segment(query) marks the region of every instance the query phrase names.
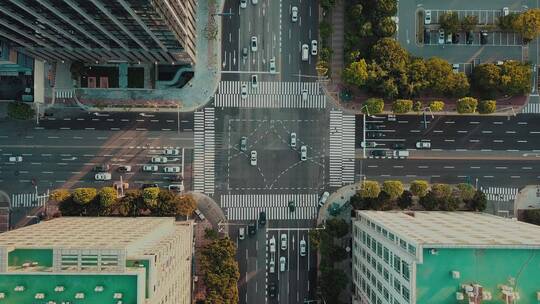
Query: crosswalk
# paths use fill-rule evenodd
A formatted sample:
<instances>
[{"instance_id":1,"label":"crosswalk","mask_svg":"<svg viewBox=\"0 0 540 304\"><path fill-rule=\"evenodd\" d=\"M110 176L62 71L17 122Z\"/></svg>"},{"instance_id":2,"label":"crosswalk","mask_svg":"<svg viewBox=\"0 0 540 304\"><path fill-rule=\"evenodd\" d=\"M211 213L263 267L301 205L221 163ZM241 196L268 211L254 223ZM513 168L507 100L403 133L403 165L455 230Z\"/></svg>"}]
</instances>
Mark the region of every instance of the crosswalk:
<instances>
[{"instance_id":1,"label":"crosswalk","mask_svg":"<svg viewBox=\"0 0 540 304\"><path fill-rule=\"evenodd\" d=\"M49 199L49 191L41 195L34 193L30 193L12 194L10 208L24 207L39 207L44 206Z\"/></svg>"},{"instance_id":2,"label":"crosswalk","mask_svg":"<svg viewBox=\"0 0 540 304\"><path fill-rule=\"evenodd\" d=\"M55 89L55 97L58 98L73 98L74 94L74 89Z\"/></svg>"},{"instance_id":3,"label":"crosswalk","mask_svg":"<svg viewBox=\"0 0 540 304\"><path fill-rule=\"evenodd\" d=\"M340 111L330 111L330 129L329 152L329 183L331 187L340 187L344 185L354 183L355 148L355 119L354 115L347 115Z\"/></svg>"},{"instance_id":4,"label":"crosswalk","mask_svg":"<svg viewBox=\"0 0 540 304\"><path fill-rule=\"evenodd\" d=\"M526 114L540 114L540 103L529 103L522 109L521 113Z\"/></svg>"},{"instance_id":5,"label":"crosswalk","mask_svg":"<svg viewBox=\"0 0 540 304\"><path fill-rule=\"evenodd\" d=\"M219 85L218 90L214 98L214 106L219 107L260 108L326 108L326 97L317 82L259 82L257 88L253 88L249 82L237 81L222 81ZM242 98L242 85L245 85L247 89L247 95ZM302 96L304 90L306 96Z\"/></svg>"},{"instance_id":6,"label":"crosswalk","mask_svg":"<svg viewBox=\"0 0 540 304\"><path fill-rule=\"evenodd\" d=\"M519 188L501 187L489 187L485 188L481 187L482 192L485 194L488 201L514 201L519 191Z\"/></svg>"},{"instance_id":7,"label":"crosswalk","mask_svg":"<svg viewBox=\"0 0 540 304\"><path fill-rule=\"evenodd\" d=\"M193 190L199 192L209 194L214 194L215 176L215 121L215 113L214 108L206 108L202 111L194 112L194 151L193 174Z\"/></svg>"},{"instance_id":8,"label":"crosswalk","mask_svg":"<svg viewBox=\"0 0 540 304\"><path fill-rule=\"evenodd\" d=\"M314 219L317 215L318 194L264 194L258 195L254 194L252 195L220 195L221 208L225 210L228 220L253 220L257 219L260 211L265 211L268 220L305 219ZM288 206L290 201L295 202L295 211L291 213Z\"/></svg>"}]
</instances>

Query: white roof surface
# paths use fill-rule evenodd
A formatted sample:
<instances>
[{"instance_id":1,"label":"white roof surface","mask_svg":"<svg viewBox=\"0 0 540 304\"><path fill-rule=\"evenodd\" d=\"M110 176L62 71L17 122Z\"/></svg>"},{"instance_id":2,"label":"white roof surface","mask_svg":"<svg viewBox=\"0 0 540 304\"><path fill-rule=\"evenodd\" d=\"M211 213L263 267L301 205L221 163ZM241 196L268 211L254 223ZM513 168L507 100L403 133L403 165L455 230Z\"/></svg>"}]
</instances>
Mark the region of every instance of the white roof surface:
<instances>
[{"instance_id":1,"label":"white roof surface","mask_svg":"<svg viewBox=\"0 0 540 304\"><path fill-rule=\"evenodd\" d=\"M388 230L409 240L423 245L442 246L473 247L477 246L488 247L540 247L540 226L530 224L514 220L481 213L471 212L418 211L411 212L379 211L360 211L359 214Z\"/></svg>"}]
</instances>

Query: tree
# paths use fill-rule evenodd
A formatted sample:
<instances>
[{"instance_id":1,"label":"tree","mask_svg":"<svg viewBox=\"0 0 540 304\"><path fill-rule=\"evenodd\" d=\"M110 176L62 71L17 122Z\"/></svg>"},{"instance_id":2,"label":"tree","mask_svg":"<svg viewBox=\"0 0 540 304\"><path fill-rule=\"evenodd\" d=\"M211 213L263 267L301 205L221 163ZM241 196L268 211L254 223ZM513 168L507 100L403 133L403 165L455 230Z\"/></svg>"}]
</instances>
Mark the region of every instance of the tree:
<instances>
[{"instance_id":1,"label":"tree","mask_svg":"<svg viewBox=\"0 0 540 304\"><path fill-rule=\"evenodd\" d=\"M399 207L401 210L409 208L412 206L412 198L413 194L409 191L408 190L404 190L402 194L399 198L397 202L397 204Z\"/></svg>"},{"instance_id":2,"label":"tree","mask_svg":"<svg viewBox=\"0 0 540 304\"><path fill-rule=\"evenodd\" d=\"M403 193L404 189L404 187L401 181L395 180L388 180L383 182L383 191L388 194L391 200L395 200L396 199Z\"/></svg>"},{"instance_id":3,"label":"tree","mask_svg":"<svg viewBox=\"0 0 540 304\"><path fill-rule=\"evenodd\" d=\"M425 196L428 192L429 187L429 183L427 181L423 180L415 180L411 182L410 189L411 193L416 196L421 197Z\"/></svg>"},{"instance_id":4,"label":"tree","mask_svg":"<svg viewBox=\"0 0 540 304\"><path fill-rule=\"evenodd\" d=\"M402 99L398 99L392 103L392 109L394 113L407 113L411 111L413 107L413 101L411 100Z\"/></svg>"},{"instance_id":5,"label":"tree","mask_svg":"<svg viewBox=\"0 0 540 304\"><path fill-rule=\"evenodd\" d=\"M211 240L215 240L219 238L219 235L217 231L213 229L209 228L205 228L205 238Z\"/></svg>"},{"instance_id":6,"label":"tree","mask_svg":"<svg viewBox=\"0 0 540 304\"><path fill-rule=\"evenodd\" d=\"M397 14L397 4L396 0L375 0L375 7L377 17L382 18L380 17L389 16L393 16Z\"/></svg>"},{"instance_id":7,"label":"tree","mask_svg":"<svg viewBox=\"0 0 540 304\"><path fill-rule=\"evenodd\" d=\"M461 22L461 28L463 32L467 32L471 31L475 29L478 23L478 17L475 15L468 15L463 18Z\"/></svg>"},{"instance_id":8,"label":"tree","mask_svg":"<svg viewBox=\"0 0 540 304\"><path fill-rule=\"evenodd\" d=\"M451 33L453 34L458 32L461 26L457 12L453 11L449 12L446 12L442 13L439 17L439 21L440 27L444 30L446 34L450 34Z\"/></svg>"},{"instance_id":9,"label":"tree","mask_svg":"<svg viewBox=\"0 0 540 304\"><path fill-rule=\"evenodd\" d=\"M348 233L349 229L349 224L343 219L333 218L326 220L326 232L331 236L335 238L341 238L345 236Z\"/></svg>"},{"instance_id":10,"label":"tree","mask_svg":"<svg viewBox=\"0 0 540 304\"><path fill-rule=\"evenodd\" d=\"M501 30L506 31L517 31L514 27L515 22L519 15L518 13L510 13L506 16L499 16L498 21L498 25Z\"/></svg>"},{"instance_id":11,"label":"tree","mask_svg":"<svg viewBox=\"0 0 540 304\"><path fill-rule=\"evenodd\" d=\"M501 68L501 89L504 94L509 95L519 95L528 93L531 89L531 83L532 71L528 65L517 61L509 60L505 61Z\"/></svg>"},{"instance_id":12,"label":"tree","mask_svg":"<svg viewBox=\"0 0 540 304\"><path fill-rule=\"evenodd\" d=\"M371 115L378 114L382 112L384 108L384 102L382 99L378 98L368 98L362 105L366 107L361 110L365 113L367 112L367 114Z\"/></svg>"},{"instance_id":13,"label":"tree","mask_svg":"<svg viewBox=\"0 0 540 304\"><path fill-rule=\"evenodd\" d=\"M425 107L423 107L423 103L420 101L416 101L415 103L414 101L413 110L417 112L423 111L421 110Z\"/></svg>"},{"instance_id":14,"label":"tree","mask_svg":"<svg viewBox=\"0 0 540 304\"><path fill-rule=\"evenodd\" d=\"M496 110L496 101L494 100L483 100L479 102L478 108L478 112L481 114L490 114L495 112Z\"/></svg>"},{"instance_id":15,"label":"tree","mask_svg":"<svg viewBox=\"0 0 540 304\"><path fill-rule=\"evenodd\" d=\"M335 0L321 0L320 2L320 6L325 10L327 11L331 9L335 4Z\"/></svg>"},{"instance_id":16,"label":"tree","mask_svg":"<svg viewBox=\"0 0 540 304\"><path fill-rule=\"evenodd\" d=\"M35 111L31 108L29 104L22 102L9 102L8 105L7 111L7 115L11 118L19 120L26 120L31 118L35 115Z\"/></svg>"},{"instance_id":17,"label":"tree","mask_svg":"<svg viewBox=\"0 0 540 304\"><path fill-rule=\"evenodd\" d=\"M320 247L319 246L321 241L321 231L323 230L318 229L316 230L310 230L309 233L309 240L310 245L316 249Z\"/></svg>"},{"instance_id":18,"label":"tree","mask_svg":"<svg viewBox=\"0 0 540 304\"><path fill-rule=\"evenodd\" d=\"M340 269L335 268L331 268L321 272L319 283L320 289L322 294L325 299L338 299L341 292L347 285L349 281L344 271Z\"/></svg>"},{"instance_id":19,"label":"tree","mask_svg":"<svg viewBox=\"0 0 540 304\"><path fill-rule=\"evenodd\" d=\"M360 36L363 37L368 37L373 35L373 27L371 22L370 21L366 21L361 27L359 33Z\"/></svg>"},{"instance_id":20,"label":"tree","mask_svg":"<svg viewBox=\"0 0 540 304\"><path fill-rule=\"evenodd\" d=\"M342 78L346 83L360 87L365 85L368 78L367 64L365 60L361 59L362 60L352 62L351 64L344 69L342 74Z\"/></svg>"},{"instance_id":21,"label":"tree","mask_svg":"<svg viewBox=\"0 0 540 304\"><path fill-rule=\"evenodd\" d=\"M350 19L351 20L357 20L362 19L363 15L362 16L363 10L363 5L359 3L353 5L352 6L348 11Z\"/></svg>"},{"instance_id":22,"label":"tree","mask_svg":"<svg viewBox=\"0 0 540 304\"><path fill-rule=\"evenodd\" d=\"M463 97L469 92L470 86L467 76L462 72L458 72L460 73L455 73L449 74L446 80L447 84L446 94L457 97Z\"/></svg>"},{"instance_id":23,"label":"tree","mask_svg":"<svg viewBox=\"0 0 540 304\"><path fill-rule=\"evenodd\" d=\"M158 196L160 192L160 191L159 187L151 187L143 189L142 196L144 202L150 209L154 208L157 204L158 200Z\"/></svg>"},{"instance_id":24,"label":"tree","mask_svg":"<svg viewBox=\"0 0 540 304\"><path fill-rule=\"evenodd\" d=\"M451 196L450 197L444 198L439 199L438 202L439 209L445 211L454 211L458 209L461 202L460 198L455 197Z\"/></svg>"},{"instance_id":25,"label":"tree","mask_svg":"<svg viewBox=\"0 0 540 304\"><path fill-rule=\"evenodd\" d=\"M540 9L534 8L535 9L530 9L518 15L515 19L513 25L514 30L518 31L523 37L524 43L528 43L530 41L536 38L540 33Z\"/></svg>"},{"instance_id":26,"label":"tree","mask_svg":"<svg viewBox=\"0 0 540 304\"><path fill-rule=\"evenodd\" d=\"M465 183L461 183L456 186L459 198L464 201L473 199L474 196L476 192L476 190L472 185Z\"/></svg>"},{"instance_id":27,"label":"tree","mask_svg":"<svg viewBox=\"0 0 540 304\"><path fill-rule=\"evenodd\" d=\"M429 105L430 110L434 112L439 112L444 110L445 104L443 101L431 101Z\"/></svg>"},{"instance_id":28,"label":"tree","mask_svg":"<svg viewBox=\"0 0 540 304\"><path fill-rule=\"evenodd\" d=\"M56 189L51 192L49 196L49 200L56 201L54 202L60 203L66 200L71 197L71 195L67 189Z\"/></svg>"},{"instance_id":29,"label":"tree","mask_svg":"<svg viewBox=\"0 0 540 304\"><path fill-rule=\"evenodd\" d=\"M440 58L434 57L428 59L425 63L427 71L426 75L426 79L429 83L429 87L435 94L440 95L445 94L448 90L448 85L447 81L451 74L454 74L451 65L446 61Z\"/></svg>"},{"instance_id":30,"label":"tree","mask_svg":"<svg viewBox=\"0 0 540 304\"><path fill-rule=\"evenodd\" d=\"M430 192L435 195L436 198L443 199L449 198L452 194L452 188L450 185L441 183L436 183L431 186L431 190Z\"/></svg>"},{"instance_id":31,"label":"tree","mask_svg":"<svg viewBox=\"0 0 540 304\"><path fill-rule=\"evenodd\" d=\"M147 209L142 196L142 192L139 190L128 190L116 205L114 213L115 212L123 216L139 216L142 210Z\"/></svg>"},{"instance_id":32,"label":"tree","mask_svg":"<svg viewBox=\"0 0 540 304\"><path fill-rule=\"evenodd\" d=\"M71 195L65 199L59 202L58 208L62 216L80 216L83 212L83 205L74 202Z\"/></svg>"},{"instance_id":33,"label":"tree","mask_svg":"<svg viewBox=\"0 0 540 304\"><path fill-rule=\"evenodd\" d=\"M97 190L94 188L77 188L73 191L72 198L73 196L73 201L79 204L84 205L88 204L96 198L97 194Z\"/></svg>"},{"instance_id":34,"label":"tree","mask_svg":"<svg viewBox=\"0 0 540 304\"><path fill-rule=\"evenodd\" d=\"M360 194L361 193L357 192L350 199L350 203L355 210L370 210L375 208L378 204L377 197L373 198L371 197L367 197L363 198Z\"/></svg>"},{"instance_id":35,"label":"tree","mask_svg":"<svg viewBox=\"0 0 540 304\"><path fill-rule=\"evenodd\" d=\"M323 40L327 40L330 36L332 33L332 29L331 25L327 22L326 21L322 21L319 25L319 31L320 35Z\"/></svg>"},{"instance_id":36,"label":"tree","mask_svg":"<svg viewBox=\"0 0 540 304\"><path fill-rule=\"evenodd\" d=\"M108 208L115 204L117 200L117 193L115 189L111 187L104 187L102 188L101 188L98 194L99 198L99 202L102 207L107 208Z\"/></svg>"},{"instance_id":37,"label":"tree","mask_svg":"<svg viewBox=\"0 0 540 304\"><path fill-rule=\"evenodd\" d=\"M434 191L429 191L426 195L420 198L419 203L424 209L429 211L434 210L437 208L438 204L438 200L436 196L433 192Z\"/></svg>"},{"instance_id":38,"label":"tree","mask_svg":"<svg viewBox=\"0 0 540 304\"><path fill-rule=\"evenodd\" d=\"M392 74L402 73L405 72L410 60L408 52L395 40L391 38L382 38L372 47L371 58L376 61L381 68L386 71Z\"/></svg>"},{"instance_id":39,"label":"tree","mask_svg":"<svg viewBox=\"0 0 540 304\"><path fill-rule=\"evenodd\" d=\"M227 237L218 239L212 241L202 249L200 262L201 270L203 275L207 293L210 296L206 298L207 303L214 303L233 304L238 303L238 292L237 283L240 277L238 265L236 261L236 244Z\"/></svg>"},{"instance_id":40,"label":"tree","mask_svg":"<svg viewBox=\"0 0 540 304\"><path fill-rule=\"evenodd\" d=\"M176 214L178 215L187 216L185 217L192 215L195 210L197 205L195 200L191 194L187 194L183 195L180 195L176 196L175 200L176 204Z\"/></svg>"},{"instance_id":41,"label":"tree","mask_svg":"<svg viewBox=\"0 0 540 304\"><path fill-rule=\"evenodd\" d=\"M416 96L420 94L424 90L428 87L429 83L426 79L426 74L428 73L425 62L422 58L415 58L411 60L411 61L407 70L408 72L408 85L403 89L404 93L408 96Z\"/></svg>"},{"instance_id":42,"label":"tree","mask_svg":"<svg viewBox=\"0 0 540 304\"><path fill-rule=\"evenodd\" d=\"M176 216L177 211L175 199L176 195L172 192L168 190L160 190L158 195L157 202L151 209L152 215L157 216Z\"/></svg>"},{"instance_id":43,"label":"tree","mask_svg":"<svg viewBox=\"0 0 540 304\"><path fill-rule=\"evenodd\" d=\"M478 102L475 98L469 97L466 97L458 99L457 104L457 112L462 114L465 113L472 113L476 112Z\"/></svg>"},{"instance_id":44,"label":"tree","mask_svg":"<svg viewBox=\"0 0 540 304\"><path fill-rule=\"evenodd\" d=\"M480 92L481 96L491 97L495 96L500 89L501 77L501 68L494 64L490 63L485 63L477 66L473 69L472 78L473 87Z\"/></svg>"},{"instance_id":45,"label":"tree","mask_svg":"<svg viewBox=\"0 0 540 304\"><path fill-rule=\"evenodd\" d=\"M540 225L540 209L525 209L527 210L523 210L522 217L523 217L523 221L531 224Z\"/></svg>"},{"instance_id":46,"label":"tree","mask_svg":"<svg viewBox=\"0 0 540 304\"><path fill-rule=\"evenodd\" d=\"M477 190L474 195L472 199L470 200L465 201L467 208L472 211L477 211L481 212L485 210L487 206L487 199L485 195L481 190Z\"/></svg>"},{"instance_id":47,"label":"tree","mask_svg":"<svg viewBox=\"0 0 540 304\"><path fill-rule=\"evenodd\" d=\"M376 181L371 181L367 180L363 182L362 181L361 188L359 191L360 196L363 198L374 198L378 197L378 196L381 191L380 184Z\"/></svg>"},{"instance_id":48,"label":"tree","mask_svg":"<svg viewBox=\"0 0 540 304\"><path fill-rule=\"evenodd\" d=\"M393 21L391 17L385 17L381 19L380 19L375 30L377 36L380 37L390 37L394 35L396 31L396 23Z\"/></svg>"}]
</instances>

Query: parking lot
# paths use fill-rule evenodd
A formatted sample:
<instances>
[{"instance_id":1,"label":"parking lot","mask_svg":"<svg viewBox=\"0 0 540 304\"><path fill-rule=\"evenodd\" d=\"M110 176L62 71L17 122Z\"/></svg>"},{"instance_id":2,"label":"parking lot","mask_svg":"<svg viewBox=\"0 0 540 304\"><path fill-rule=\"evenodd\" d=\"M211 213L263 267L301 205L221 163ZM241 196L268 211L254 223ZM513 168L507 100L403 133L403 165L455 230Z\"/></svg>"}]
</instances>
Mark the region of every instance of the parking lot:
<instances>
[{"instance_id":1,"label":"parking lot","mask_svg":"<svg viewBox=\"0 0 540 304\"><path fill-rule=\"evenodd\" d=\"M439 43L439 30L433 27L429 27L429 33L423 37L430 39L424 39L424 45L430 47L434 46L441 47L448 47L452 48L454 46L464 47L493 46L504 46L521 47L522 36L514 32L504 32L498 31L492 32L488 31L484 45L481 42L480 32L473 32L471 43L467 43L465 33L459 33L459 36L451 43L447 43L444 38L444 43Z\"/></svg>"}]
</instances>

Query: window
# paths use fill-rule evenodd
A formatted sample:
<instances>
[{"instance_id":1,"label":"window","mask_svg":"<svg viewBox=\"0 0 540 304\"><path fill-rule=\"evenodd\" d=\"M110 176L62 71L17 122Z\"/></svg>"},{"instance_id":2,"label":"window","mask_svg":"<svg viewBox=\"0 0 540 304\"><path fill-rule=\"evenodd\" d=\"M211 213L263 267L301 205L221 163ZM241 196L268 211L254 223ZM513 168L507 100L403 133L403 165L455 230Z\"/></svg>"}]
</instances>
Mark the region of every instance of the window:
<instances>
[{"instance_id":1,"label":"window","mask_svg":"<svg viewBox=\"0 0 540 304\"><path fill-rule=\"evenodd\" d=\"M389 292L386 287L385 289L384 287L383 292L384 297L388 302L389 298Z\"/></svg>"},{"instance_id":2,"label":"window","mask_svg":"<svg viewBox=\"0 0 540 304\"><path fill-rule=\"evenodd\" d=\"M377 288L380 293L382 293L382 286L381 282L377 280Z\"/></svg>"},{"instance_id":3,"label":"window","mask_svg":"<svg viewBox=\"0 0 540 304\"><path fill-rule=\"evenodd\" d=\"M381 227L377 225L376 227L376 231L379 233L381 233Z\"/></svg>"},{"instance_id":4,"label":"window","mask_svg":"<svg viewBox=\"0 0 540 304\"><path fill-rule=\"evenodd\" d=\"M386 237L388 237L388 231L387 230L383 228L382 230L382 234Z\"/></svg>"},{"instance_id":5,"label":"window","mask_svg":"<svg viewBox=\"0 0 540 304\"><path fill-rule=\"evenodd\" d=\"M378 275L382 275L382 266L378 261L377 264L377 272L380 274Z\"/></svg>"},{"instance_id":6,"label":"window","mask_svg":"<svg viewBox=\"0 0 540 304\"><path fill-rule=\"evenodd\" d=\"M402 274L404 278L408 281L409 281L409 267L408 263L407 263L404 261L402 261Z\"/></svg>"},{"instance_id":7,"label":"window","mask_svg":"<svg viewBox=\"0 0 540 304\"><path fill-rule=\"evenodd\" d=\"M373 238L371 244L371 248L374 253L376 253L377 244L376 246L377 241Z\"/></svg>"},{"instance_id":8,"label":"window","mask_svg":"<svg viewBox=\"0 0 540 304\"><path fill-rule=\"evenodd\" d=\"M383 276L386 281L389 282L389 273L387 269L385 268L383 271Z\"/></svg>"},{"instance_id":9,"label":"window","mask_svg":"<svg viewBox=\"0 0 540 304\"><path fill-rule=\"evenodd\" d=\"M400 245L403 249L407 250L407 244L404 240L400 239Z\"/></svg>"},{"instance_id":10,"label":"window","mask_svg":"<svg viewBox=\"0 0 540 304\"><path fill-rule=\"evenodd\" d=\"M415 246L414 246L410 244L408 246L408 250L411 254L416 255L416 250Z\"/></svg>"},{"instance_id":11,"label":"window","mask_svg":"<svg viewBox=\"0 0 540 304\"><path fill-rule=\"evenodd\" d=\"M394 289L399 293L401 293L401 286L400 281L396 278L394 278Z\"/></svg>"},{"instance_id":12,"label":"window","mask_svg":"<svg viewBox=\"0 0 540 304\"><path fill-rule=\"evenodd\" d=\"M394 241L395 237L393 233L389 233L389 236L390 240Z\"/></svg>"},{"instance_id":13,"label":"window","mask_svg":"<svg viewBox=\"0 0 540 304\"><path fill-rule=\"evenodd\" d=\"M389 257L390 257L388 248L384 247L383 253L384 261L387 263L389 263Z\"/></svg>"},{"instance_id":14,"label":"window","mask_svg":"<svg viewBox=\"0 0 540 304\"><path fill-rule=\"evenodd\" d=\"M382 244L378 242L377 243L377 254L379 257L380 259L382 256Z\"/></svg>"},{"instance_id":15,"label":"window","mask_svg":"<svg viewBox=\"0 0 540 304\"><path fill-rule=\"evenodd\" d=\"M401 260L398 256L394 256L394 268L396 271L396 272L400 273L401 271L400 267L401 265Z\"/></svg>"},{"instance_id":16,"label":"window","mask_svg":"<svg viewBox=\"0 0 540 304\"><path fill-rule=\"evenodd\" d=\"M409 301L410 297L410 295L409 290L405 287L402 288L402 292L403 298L408 301Z\"/></svg>"}]
</instances>

